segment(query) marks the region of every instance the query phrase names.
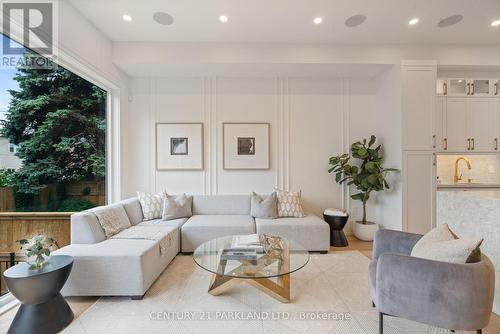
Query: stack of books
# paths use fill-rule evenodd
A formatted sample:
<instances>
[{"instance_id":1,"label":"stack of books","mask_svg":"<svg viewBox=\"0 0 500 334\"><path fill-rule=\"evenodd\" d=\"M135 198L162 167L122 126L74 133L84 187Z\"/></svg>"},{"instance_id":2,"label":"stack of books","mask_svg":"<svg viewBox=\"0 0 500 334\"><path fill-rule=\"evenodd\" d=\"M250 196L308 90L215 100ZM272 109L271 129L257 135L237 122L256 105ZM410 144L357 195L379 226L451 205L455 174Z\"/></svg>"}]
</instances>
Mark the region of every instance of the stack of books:
<instances>
[{"instance_id":1,"label":"stack of books","mask_svg":"<svg viewBox=\"0 0 500 334\"><path fill-rule=\"evenodd\" d=\"M264 254L264 246L262 243L258 234L253 234L251 235L237 236L233 237L233 239L230 248L225 249L222 251L221 258L223 260L244 260L253 261L257 260L258 254Z\"/></svg>"}]
</instances>

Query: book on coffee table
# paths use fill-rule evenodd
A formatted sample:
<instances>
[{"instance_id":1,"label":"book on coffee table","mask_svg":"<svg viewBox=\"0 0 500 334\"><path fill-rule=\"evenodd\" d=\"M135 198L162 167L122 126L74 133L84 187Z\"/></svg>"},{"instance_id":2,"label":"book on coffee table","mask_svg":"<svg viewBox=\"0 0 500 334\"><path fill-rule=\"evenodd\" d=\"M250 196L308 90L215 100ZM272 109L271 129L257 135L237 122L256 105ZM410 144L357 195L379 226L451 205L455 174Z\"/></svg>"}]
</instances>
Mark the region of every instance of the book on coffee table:
<instances>
[{"instance_id":1,"label":"book on coffee table","mask_svg":"<svg viewBox=\"0 0 500 334\"><path fill-rule=\"evenodd\" d=\"M255 249L244 249L238 248L240 249L226 249L222 250L221 256L221 260L236 260L243 261L241 260L252 261L256 261L257 259L257 253Z\"/></svg>"},{"instance_id":2,"label":"book on coffee table","mask_svg":"<svg viewBox=\"0 0 500 334\"><path fill-rule=\"evenodd\" d=\"M258 234L253 234L251 235L241 235L233 237L230 249L233 250L245 251L246 250L253 250L257 253L262 254L265 250L260 237Z\"/></svg>"}]
</instances>

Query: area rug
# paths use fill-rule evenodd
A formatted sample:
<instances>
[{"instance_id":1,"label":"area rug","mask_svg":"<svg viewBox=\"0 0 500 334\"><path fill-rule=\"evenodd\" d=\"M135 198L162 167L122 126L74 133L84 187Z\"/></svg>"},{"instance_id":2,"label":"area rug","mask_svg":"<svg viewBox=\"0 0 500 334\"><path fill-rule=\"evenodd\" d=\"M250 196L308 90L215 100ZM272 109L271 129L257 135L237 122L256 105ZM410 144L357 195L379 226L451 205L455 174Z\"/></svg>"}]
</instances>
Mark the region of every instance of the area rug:
<instances>
[{"instance_id":1,"label":"area rug","mask_svg":"<svg viewBox=\"0 0 500 334\"><path fill-rule=\"evenodd\" d=\"M213 296L207 293L210 274L197 266L191 256L177 256L149 290L142 301L135 301L128 298L107 297L101 298L70 325L63 333L70 334L103 334L118 333L122 334L213 333L347 333L359 334L378 333L378 313L372 308L367 279L369 259L356 251L312 255L306 266L292 275L291 288L292 301L288 304L281 303L247 284L242 284L220 296ZM451 333L447 330L434 328L406 320L386 317L385 334Z\"/></svg>"}]
</instances>

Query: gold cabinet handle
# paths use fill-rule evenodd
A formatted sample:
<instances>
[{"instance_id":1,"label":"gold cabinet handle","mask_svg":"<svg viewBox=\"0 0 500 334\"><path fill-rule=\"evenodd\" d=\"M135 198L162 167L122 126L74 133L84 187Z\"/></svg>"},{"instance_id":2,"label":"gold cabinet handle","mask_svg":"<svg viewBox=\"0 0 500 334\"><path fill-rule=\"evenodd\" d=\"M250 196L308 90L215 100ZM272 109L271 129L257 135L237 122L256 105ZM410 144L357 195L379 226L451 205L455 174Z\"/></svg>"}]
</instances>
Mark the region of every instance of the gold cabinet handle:
<instances>
[{"instance_id":1,"label":"gold cabinet handle","mask_svg":"<svg viewBox=\"0 0 500 334\"><path fill-rule=\"evenodd\" d=\"M474 138L471 138L472 146L472 150L476 149L475 148L475 143Z\"/></svg>"},{"instance_id":2,"label":"gold cabinet handle","mask_svg":"<svg viewBox=\"0 0 500 334\"><path fill-rule=\"evenodd\" d=\"M470 95L470 83L467 83L467 95Z\"/></svg>"},{"instance_id":3,"label":"gold cabinet handle","mask_svg":"<svg viewBox=\"0 0 500 334\"><path fill-rule=\"evenodd\" d=\"M496 138L494 139L495 145L494 150L498 150L498 138Z\"/></svg>"},{"instance_id":4,"label":"gold cabinet handle","mask_svg":"<svg viewBox=\"0 0 500 334\"><path fill-rule=\"evenodd\" d=\"M447 138L444 138L443 141L443 149L446 150L447 150L447 146L448 146L447 142Z\"/></svg>"},{"instance_id":5,"label":"gold cabinet handle","mask_svg":"<svg viewBox=\"0 0 500 334\"><path fill-rule=\"evenodd\" d=\"M435 160L437 160L436 155L436 153L433 153L433 164L432 162L433 166L436 166L437 165L437 161Z\"/></svg>"},{"instance_id":6,"label":"gold cabinet handle","mask_svg":"<svg viewBox=\"0 0 500 334\"><path fill-rule=\"evenodd\" d=\"M447 84L445 81L443 84L443 95L447 95Z\"/></svg>"},{"instance_id":7,"label":"gold cabinet handle","mask_svg":"<svg viewBox=\"0 0 500 334\"><path fill-rule=\"evenodd\" d=\"M474 83L471 83L471 91L470 95L474 95Z\"/></svg>"},{"instance_id":8,"label":"gold cabinet handle","mask_svg":"<svg viewBox=\"0 0 500 334\"><path fill-rule=\"evenodd\" d=\"M495 91L494 95L498 95L498 83L497 81L494 85L495 89Z\"/></svg>"},{"instance_id":9,"label":"gold cabinet handle","mask_svg":"<svg viewBox=\"0 0 500 334\"><path fill-rule=\"evenodd\" d=\"M468 150L472 149L470 147L471 142L470 144L470 138L467 138L467 142L468 142L467 146L467 150Z\"/></svg>"},{"instance_id":10,"label":"gold cabinet handle","mask_svg":"<svg viewBox=\"0 0 500 334\"><path fill-rule=\"evenodd\" d=\"M432 136L433 140L433 146L431 147L436 148L436 135L434 135Z\"/></svg>"}]
</instances>

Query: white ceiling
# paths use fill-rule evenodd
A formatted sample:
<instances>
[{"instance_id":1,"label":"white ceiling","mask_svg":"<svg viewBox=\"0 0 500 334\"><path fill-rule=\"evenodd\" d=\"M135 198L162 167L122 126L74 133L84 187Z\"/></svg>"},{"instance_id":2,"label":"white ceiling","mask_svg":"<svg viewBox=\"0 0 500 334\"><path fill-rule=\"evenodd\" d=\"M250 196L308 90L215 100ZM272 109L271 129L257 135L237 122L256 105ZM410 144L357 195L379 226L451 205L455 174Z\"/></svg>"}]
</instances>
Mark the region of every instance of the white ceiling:
<instances>
[{"instance_id":1,"label":"white ceiling","mask_svg":"<svg viewBox=\"0 0 500 334\"><path fill-rule=\"evenodd\" d=\"M500 45L500 26L495 28L490 26L491 20L500 19L500 0L139 0L69 0L78 10L113 41L211 42L266 43L370 43L481 44ZM155 11L165 11L175 18L172 26L163 26L153 21L152 16ZM464 20L456 25L446 28L438 28L437 24L440 19L456 14L464 14ZM355 28L348 28L343 24L347 18L356 14L363 14L368 17L364 24ZM420 18L420 23L415 26L408 26L408 20L414 17ZM121 17L125 12L134 18L130 23L124 22ZM314 25L311 20L320 15L323 19L322 25ZM218 21L219 15L227 15L230 21L224 24Z\"/></svg>"}]
</instances>

